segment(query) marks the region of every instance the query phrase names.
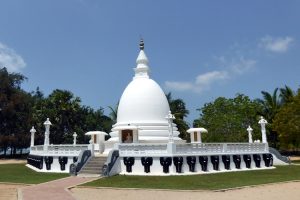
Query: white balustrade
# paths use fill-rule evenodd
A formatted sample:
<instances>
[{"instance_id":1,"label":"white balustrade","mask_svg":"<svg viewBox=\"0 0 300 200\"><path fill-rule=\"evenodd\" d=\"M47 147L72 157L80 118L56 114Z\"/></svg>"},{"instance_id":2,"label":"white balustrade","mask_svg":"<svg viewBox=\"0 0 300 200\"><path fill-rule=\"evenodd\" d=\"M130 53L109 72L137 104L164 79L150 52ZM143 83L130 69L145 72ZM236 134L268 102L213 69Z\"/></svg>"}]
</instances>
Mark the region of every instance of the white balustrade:
<instances>
[{"instance_id":1,"label":"white balustrade","mask_svg":"<svg viewBox=\"0 0 300 200\"><path fill-rule=\"evenodd\" d=\"M42 145L37 145L39 146L34 146L30 148L30 154L34 155L38 155L57 156L78 156L79 154L82 150L86 150L88 149L88 145L49 145L47 149L48 150L44 150L44 146Z\"/></svg>"},{"instance_id":2,"label":"white balustrade","mask_svg":"<svg viewBox=\"0 0 300 200\"><path fill-rule=\"evenodd\" d=\"M167 152L167 144L119 144L118 147L120 156L131 156L156 155L166 154Z\"/></svg>"},{"instance_id":3,"label":"white balustrade","mask_svg":"<svg viewBox=\"0 0 300 200\"><path fill-rule=\"evenodd\" d=\"M263 143L195 143L191 144L175 144L176 148L172 155L204 155L225 154L243 154L266 153L268 152L268 148L267 144ZM171 156L167 151L167 144L119 144L119 152L121 157L130 156Z\"/></svg>"}]
</instances>

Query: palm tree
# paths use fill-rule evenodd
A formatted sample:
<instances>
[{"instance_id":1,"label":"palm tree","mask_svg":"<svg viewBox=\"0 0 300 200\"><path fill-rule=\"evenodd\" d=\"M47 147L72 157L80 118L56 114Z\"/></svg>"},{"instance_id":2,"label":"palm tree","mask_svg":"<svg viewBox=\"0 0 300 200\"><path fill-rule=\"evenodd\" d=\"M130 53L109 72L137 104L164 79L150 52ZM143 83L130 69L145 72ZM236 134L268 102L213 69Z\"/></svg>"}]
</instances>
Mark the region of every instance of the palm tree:
<instances>
[{"instance_id":1,"label":"palm tree","mask_svg":"<svg viewBox=\"0 0 300 200\"><path fill-rule=\"evenodd\" d=\"M280 96L276 93L278 92L278 88L276 88L273 93L272 95L269 93L265 91L262 91L263 99L259 99L258 101L262 106L262 113L259 114L263 115L268 122L269 124L268 129L270 134L269 135L269 144L273 147L275 148L278 147L278 135L276 131L272 130L272 123L282 104L279 98Z\"/></svg>"},{"instance_id":2,"label":"palm tree","mask_svg":"<svg viewBox=\"0 0 300 200\"><path fill-rule=\"evenodd\" d=\"M289 87L286 84L284 88L280 88L280 95L279 95L281 99L281 103L284 104L290 102L291 100L295 95L294 91Z\"/></svg>"},{"instance_id":3,"label":"palm tree","mask_svg":"<svg viewBox=\"0 0 300 200\"><path fill-rule=\"evenodd\" d=\"M278 88L276 88L273 93L272 95L269 93L265 91L262 91L263 99L258 99L258 102L262 105L263 109L261 114L264 116L269 123L273 123L272 122L276 114L281 106L281 102L280 102L278 94L277 96Z\"/></svg>"},{"instance_id":4,"label":"palm tree","mask_svg":"<svg viewBox=\"0 0 300 200\"><path fill-rule=\"evenodd\" d=\"M119 102L114 106L116 107L108 106L108 107L111 111L109 115L110 115L110 117L115 124L117 120L118 107L119 103Z\"/></svg>"},{"instance_id":5,"label":"palm tree","mask_svg":"<svg viewBox=\"0 0 300 200\"><path fill-rule=\"evenodd\" d=\"M186 108L185 103L182 99L172 99L172 96L170 92L166 95L170 108L171 112L174 114L175 118L174 123L178 124L177 125L178 130L180 133L179 137L180 137L183 139L189 139L188 135L186 131L189 127L188 123L183 119L189 114L189 112Z\"/></svg>"},{"instance_id":6,"label":"palm tree","mask_svg":"<svg viewBox=\"0 0 300 200\"><path fill-rule=\"evenodd\" d=\"M167 95L166 93L166 95L170 108L171 112L175 115L176 118L184 119L184 117L187 117L189 113L189 110L186 109L185 102L181 99L172 99L172 96L170 91Z\"/></svg>"}]
</instances>

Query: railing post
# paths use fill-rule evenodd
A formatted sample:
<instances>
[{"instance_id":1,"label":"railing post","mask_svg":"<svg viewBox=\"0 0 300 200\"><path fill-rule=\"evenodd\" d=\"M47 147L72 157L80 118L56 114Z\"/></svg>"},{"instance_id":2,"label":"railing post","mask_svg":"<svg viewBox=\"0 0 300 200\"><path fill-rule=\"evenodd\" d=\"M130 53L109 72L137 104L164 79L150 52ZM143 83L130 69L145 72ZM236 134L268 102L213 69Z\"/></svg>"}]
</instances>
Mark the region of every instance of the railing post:
<instances>
[{"instance_id":1,"label":"railing post","mask_svg":"<svg viewBox=\"0 0 300 200\"><path fill-rule=\"evenodd\" d=\"M168 143L167 146L167 152L170 154L172 154L176 152L176 144L174 143Z\"/></svg>"},{"instance_id":2,"label":"railing post","mask_svg":"<svg viewBox=\"0 0 300 200\"><path fill-rule=\"evenodd\" d=\"M226 153L227 151L227 143L223 144L222 143L223 148L222 152Z\"/></svg>"}]
</instances>

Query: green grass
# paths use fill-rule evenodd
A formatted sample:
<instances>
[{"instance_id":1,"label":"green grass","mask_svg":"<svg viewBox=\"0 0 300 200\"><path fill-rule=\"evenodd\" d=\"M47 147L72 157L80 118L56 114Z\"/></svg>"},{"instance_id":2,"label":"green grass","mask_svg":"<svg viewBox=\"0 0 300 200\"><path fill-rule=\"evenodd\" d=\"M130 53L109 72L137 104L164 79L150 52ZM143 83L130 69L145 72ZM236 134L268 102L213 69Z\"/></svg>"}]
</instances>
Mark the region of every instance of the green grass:
<instances>
[{"instance_id":1,"label":"green grass","mask_svg":"<svg viewBox=\"0 0 300 200\"><path fill-rule=\"evenodd\" d=\"M294 180L300 180L300 166L291 165L289 166L276 166L276 169L260 170L237 172L226 173L210 174L201 175L179 176L130 176L120 175L112 177L99 179L95 181L84 184L81 186L104 187L134 188L170 189L190 190L209 189L207 190L223 189L237 187L262 184L278 182Z\"/></svg>"},{"instance_id":2,"label":"green grass","mask_svg":"<svg viewBox=\"0 0 300 200\"><path fill-rule=\"evenodd\" d=\"M296 160L292 161L292 163L299 164L300 164L300 160Z\"/></svg>"},{"instance_id":3,"label":"green grass","mask_svg":"<svg viewBox=\"0 0 300 200\"><path fill-rule=\"evenodd\" d=\"M23 164L1 164L0 167L0 182L22 183L29 184L36 184L45 182L69 176L68 174L50 173L42 173L36 172L28 168Z\"/></svg>"}]
</instances>

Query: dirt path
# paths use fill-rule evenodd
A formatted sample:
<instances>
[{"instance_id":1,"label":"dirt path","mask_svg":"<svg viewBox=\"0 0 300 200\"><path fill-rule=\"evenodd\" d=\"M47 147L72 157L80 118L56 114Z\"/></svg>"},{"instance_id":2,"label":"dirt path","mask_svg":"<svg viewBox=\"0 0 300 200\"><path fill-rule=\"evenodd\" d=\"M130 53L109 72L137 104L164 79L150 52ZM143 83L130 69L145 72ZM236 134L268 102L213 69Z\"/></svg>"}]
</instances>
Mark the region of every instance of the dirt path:
<instances>
[{"instance_id":1,"label":"dirt path","mask_svg":"<svg viewBox=\"0 0 300 200\"><path fill-rule=\"evenodd\" d=\"M28 161L21 159L0 159L0 164L23 164L24 162L24 164Z\"/></svg>"},{"instance_id":2,"label":"dirt path","mask_svg":"<svg viewBox=\"0 0 300 200\"><path fill-rule=\"evenodd\" d=\"M14 184L8 184L0 183L0 200L17 200L18 198L18 191L17 193L18 188L26 187L26 185Z\"/></svg>"},{"instance_id":3,"label":"dirt path","mask_svg":"<svg viewBox=\"0 0 300 200\"><path fill-rule=\"evenodd\" d=\"M156 200L162 199L179 200L219 200L217 199L226 200L285 200L300 200L300 182L290 182L288 183L282 183L274 184L230 190L217 192L213 191L179 191L157 190L137 190L131 189L127 190L123 189L102 189L80 188L72 188L71 191L75 197L79 200L112 200Z\"/></svg>"}]
</instances>

